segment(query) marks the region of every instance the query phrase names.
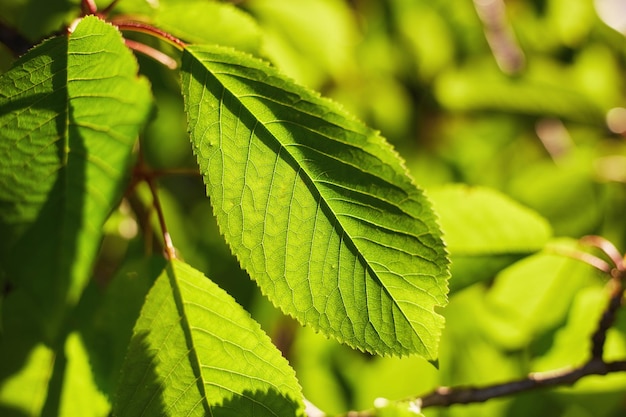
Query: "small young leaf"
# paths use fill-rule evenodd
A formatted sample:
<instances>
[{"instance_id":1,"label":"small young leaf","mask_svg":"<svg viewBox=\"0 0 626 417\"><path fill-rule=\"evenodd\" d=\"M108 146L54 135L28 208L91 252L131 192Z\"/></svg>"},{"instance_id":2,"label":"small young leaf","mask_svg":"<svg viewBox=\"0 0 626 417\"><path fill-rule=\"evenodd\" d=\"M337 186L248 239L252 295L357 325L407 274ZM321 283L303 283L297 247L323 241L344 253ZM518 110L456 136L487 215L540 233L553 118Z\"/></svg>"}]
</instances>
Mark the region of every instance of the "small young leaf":
<instances>
[{"instance_id":1,"label":"small young leaf","mask_svg":"<svg viewBox=\"0 0 626 417\"><path fill-rule=\"evenodd\" d=\"M147 297L133 334L119 384L115 415L120 417L141 415L180 416L293 416L302 415L304 408L300 391L294 372L257 323L226 293L197 270L175 259L158 278Z\"/></svg>"},{"instance_id":2,"label":"small young leaf","mask_svg":"<svg viewBox=\"0 0 626 417\"><path fill-rule=\"evenodd\" d=\"M89 277L102 235L102 226L113 207L118 204L135 140L151 109L150 89L146 80L137 76L137 63L114 27L93 16L82 19L71 35L48 40L28 53L0 78L0 203L0 263L14 284L28 288L41 310L41 316L52 326L47 326L48 337L53 338L65 309L76 303Z\"/></svg>"},{"instance_id":3,"label":"small young leaf","mask_svg":"<svg viewBox=\"0 0 626 417\"><path fill-rule=\"evenodd\" d=\"M184 51L182 63L182 85L192 142L222 232L240 262L274 303L306 324L352 346L374 353L402 355L416 353L432 360L436 358L443 319L434 309L446 303L448 263L438 227L429 203L409 177L400 159L383 138L347 114L335 104L292 82L265 63L242 53L222 48L191 46Z\"/></svg>"}]
</instances>

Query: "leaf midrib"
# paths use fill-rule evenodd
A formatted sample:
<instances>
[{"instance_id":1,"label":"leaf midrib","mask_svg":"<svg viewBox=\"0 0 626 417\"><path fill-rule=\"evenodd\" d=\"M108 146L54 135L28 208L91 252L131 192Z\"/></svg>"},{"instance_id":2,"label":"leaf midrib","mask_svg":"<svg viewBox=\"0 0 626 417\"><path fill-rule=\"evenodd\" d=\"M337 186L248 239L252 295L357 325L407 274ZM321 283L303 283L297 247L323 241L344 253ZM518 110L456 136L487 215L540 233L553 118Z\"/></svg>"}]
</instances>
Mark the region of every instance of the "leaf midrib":
<instances>
[{"instance_id":1,"label":"leaf midrib","mask_svg":"<svg viewBox=\"0 0 626 417\"><path fill-rule=\"evenodd\" d=\"M331 206L318 188L315 180L307 169L306 164L301 164L294 154L289 150L289 146L285 146L276 135L274 135L264 122L261 122L250 108L240 97L228 89L216 74L238 77L237 75L224 72L214 73L205 67L207 74L211 75L218 82L221 87L223 92L230 94L248 113L274 142L278 145L280 150L276 154L278 159L282 154L286 154L290 159L283 158L287 163L291 162L298 166L305 175L303 175L298 172L296 174L301 177L309 189L313 188L319 201L323 206L322 210L327 211L331 213L331 218L336 221L333 227L339 227L342 235L346 237L346 243L348 247L355 251L360 263L364 266L369 273L380 285L384 290L385 294L390 298L401 313L403 318L406 322L413 330L414 335L418 338L421 344L432 357L434 357L428 346L423 340L420 334L416 330L408 316L402 307L393 296L379 275L372 267L351 235L345 228L340 218L334 212ZM246 94L245 97L254 97L266 99L266 96ZM381 200L388 204L393 204L382 199L378 196L372 196L373 198ZM387 183L395 188L399 188L397 185L389 183L386 179L382 179ZM282 106L286 104L274 100L271 100ZM425 331L430 332L426 326L421 326ZM324 135L320 132L314 131L317 135ZM271 123L281 123L279 119ZM326 136L331 140L335 141L336 139ZM406 191L400 188L405 195ZM370 174L357 167L355 167L364 172ZM423 289L419 288L422 292L426 293ZM340 183L336 185L343 187ZM223 101L220 99L220 106ZM314 114L311 114L313 116L320 117ZM339 162L346 163L346 162L339 160ZM299 144L294 144L294 146L299 146ZM345 143L351 146L353 144ZM340 125L339 128L343 129Z\"/></svg>"}]
</instances>

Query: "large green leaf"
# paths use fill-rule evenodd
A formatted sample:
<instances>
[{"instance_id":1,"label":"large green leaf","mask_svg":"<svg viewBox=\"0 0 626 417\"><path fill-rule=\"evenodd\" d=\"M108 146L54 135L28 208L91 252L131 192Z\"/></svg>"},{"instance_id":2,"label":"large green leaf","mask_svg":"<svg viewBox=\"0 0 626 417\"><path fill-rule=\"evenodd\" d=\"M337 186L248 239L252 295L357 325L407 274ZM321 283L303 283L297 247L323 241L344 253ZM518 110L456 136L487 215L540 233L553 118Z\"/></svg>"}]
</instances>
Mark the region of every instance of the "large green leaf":
<instances>
[{"instance_id":1,"label":"large green leaf","mask_svg":"<svg viewBox=\"0 0 626 417\"><path fill-rule=\"evenodd\" d=\"M201 273L180 261L174 260L159 277L148 295L136 325L122 372L115 415L120 417L142 415L181 416L294 416L303 414L302 396L294 372L258 324L226 293Z\"/></svg>"},{"instance_id":2,"label":"large green leaf","mask_svg":"<svg viewBox=\"0 0 626 417\"><path fill-rule=\"evenodd\" d=\"M48 40L28 53L0 78L0 219L0 260L7 276L14 284L28 289L41 309L42 317L53 325L46 329L51 338L65 309L75 304L89 276L102 234L102 226L113 207L118 203L134 143L141 127L147 118L151 105L150 89L146 80L137 76L137 63L116 29L95 17L87 17L82 20L71 35Z\"/></svg>"},{"instance_id":3,"label":"large green leaf","mask_svg":"<svg viewBox=\"0 0 626 417\"><path fill-rule=\"evenodd\" d=\"M352 346L372 352L399 355L415 353L435 360L443 319L434 309L446 303L448 263L438 227L428 202L407 174L400 158L380 136L347 114L338 106L295 84L261 61L229 49L190 45L184 53L182 67L182 86L193 146L222 232L241 263L273 302L301 321Z\"/></svg>"}]
</instances>

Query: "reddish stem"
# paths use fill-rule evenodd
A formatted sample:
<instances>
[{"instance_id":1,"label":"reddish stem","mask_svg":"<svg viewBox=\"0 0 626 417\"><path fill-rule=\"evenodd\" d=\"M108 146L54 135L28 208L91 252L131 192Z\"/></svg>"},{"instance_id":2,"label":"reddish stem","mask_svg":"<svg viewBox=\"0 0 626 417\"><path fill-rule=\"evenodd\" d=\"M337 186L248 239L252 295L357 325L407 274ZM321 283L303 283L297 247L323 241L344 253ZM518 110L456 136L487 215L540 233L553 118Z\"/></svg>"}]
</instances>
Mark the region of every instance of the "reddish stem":
<instances>
[{"instance_id":1,"label":"reddish stem","mask_svg":"<svg viewBox=\"0 0 626 417\"><path fill-rule=\"evenodd\" d=\"M81 7L83 14L83 15L96 14L97 12L97 5L96 5L94 0L82 0L81 3Z\"/></svg>"},{"instance_id":2,"label":"reddish stem","mask_svg":"<svg viewBox=\"0 0 626 417\"><path fill-rule=\"evenodd\" d=\"M182 41L169 33L143 22L133 21L121 19L117 19L113 18L110 22L116 26L121 30L125 30L144 33L157 37L175 46L178 50L183 50L187 45Z\"/></svg>"},{"instance_id":3,"label":"reddish stem","mask_svg":"<svg viewBox=\"0 0 626 417\"><path fill-rule=\"evenodd\" d=\"M599 249L606 254L613 263L616 269L623 272L626 271L626 267L624 264L624 260L622 256L616 247L611 242L606 239L599 236L586 236L580 239L581 243L587 244L595 247Z\"/></svg>"},{"instance_id":4,"label":"reddish stem","mask_svg":"<svg viewBox=\"0 0 626 417\"><path fill-rule=\"evenodd\" d=\"M127 39L125 39L125 44L130 48L134 50L152 58L158 62L164 65L170 69L177 69L177 64L176 60L172 58L168 55L156 49L142 43Z\"/></svg>"}]
</instances>

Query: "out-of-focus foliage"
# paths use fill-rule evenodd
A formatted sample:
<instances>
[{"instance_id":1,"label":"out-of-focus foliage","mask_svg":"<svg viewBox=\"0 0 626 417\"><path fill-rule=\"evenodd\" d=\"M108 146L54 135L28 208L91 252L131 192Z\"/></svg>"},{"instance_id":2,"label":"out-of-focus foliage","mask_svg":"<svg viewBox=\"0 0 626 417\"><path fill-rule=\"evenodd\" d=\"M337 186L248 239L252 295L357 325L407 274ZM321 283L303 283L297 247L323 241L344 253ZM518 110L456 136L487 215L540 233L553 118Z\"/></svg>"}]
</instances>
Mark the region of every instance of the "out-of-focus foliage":
<instances>
[{"instance_id":1,"label":"out-of-focus foliage","mask_svg":"<svg viewBox=\"0 0 626 417\"><path fill-rule=\"evenodd\" d=\"M514 0L504 2L506 9L490 14L483 8L499 6L500 1L432 0L314 0L289 2L282 0L246 0L233 2L232 11L221 14L224 31L236 26L235 34L211 31L214 16L198 12L189 28L206 26L203 32L194 34L202 41L237 47L268 60L296 80L333 98L393 142L419 185L426 187L438 204L453 204L442 209L442 224L456 220L460 225L477 218L480 227L490 228L494 205L467 210L473 202L458 195L445 197L452 182L483 190L493 188L509 210L520 210L539 227L524 230L529 245L509 251L518 228L500 229L507 241L456 274L460 261L452 265L450 305L441 312L447 319L437 369L420 358L377 358L356 352L292 323L260 297L222 240L210 215L201 178L180 176L163 177L163 206L174 242L183 257L235 297L260 322L292 364L307 399L330 414L373 407L376 398L400 399L429 391L439 385L478 385L508 381L528 374L581 363L588 357L589 339L608 297L604 278L591 268L562 255L577 247L571 240L589 234L600 234L626 250L626 84L626 43L618 1ZM532 415L614 417L624 415L626 377L622 374L584 379L574 387L521 395L476 405L422 410L425 416L521 416ZM161 169L194 168L185 126L178 75L140 56L141 71L151 79L159 109L141 139L147 162ZM7 0L0 2L0 20L33 42L52 33L77 14L76 1L46 1ZM150 213L138 219L122 207L109 221L96 275L105 283L124 258L138 258L154 234L136 228L154 223ZM148 15L157 24L179 26L175 15L159 15L152 6L157 3L176 11L181 1L120 0L117 10ZM607 340L607 356L616 359L626 358L626 316L622 313ZM50 363L50 348L39 344L30 353L21 377L35 381L44 377L36 372L40 364ZM64 349L88 353L102 359L102 351L73 336ZM136 209L150 206L150 197L142 191L131 203ZM466 254L451 242L449 248L453 262ZM0 48L0 68L6 71L9 53ZM14 311L28 314L27 306L8 305ZM210 9L209 1L195 1L194 7ZM113 384L109 376L88 384ZM19 326L15 317L8 317L4 326ZM87 365L81 361L71 365L76 369ZM12 387L3 384L0 393ZM185 27L177 35L185 38Z\"/></svg>"}]
</instances>

